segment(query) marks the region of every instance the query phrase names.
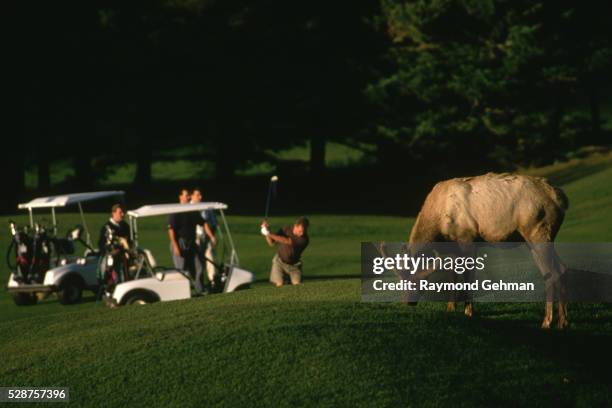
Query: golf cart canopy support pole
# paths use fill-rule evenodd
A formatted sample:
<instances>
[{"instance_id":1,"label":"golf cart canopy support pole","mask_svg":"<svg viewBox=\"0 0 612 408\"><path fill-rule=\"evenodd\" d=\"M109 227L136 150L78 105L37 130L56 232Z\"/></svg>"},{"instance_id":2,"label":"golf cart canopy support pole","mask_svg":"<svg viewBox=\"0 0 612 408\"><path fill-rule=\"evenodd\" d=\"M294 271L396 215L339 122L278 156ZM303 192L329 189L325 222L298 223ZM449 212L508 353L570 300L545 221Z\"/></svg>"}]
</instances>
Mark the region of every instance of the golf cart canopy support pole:
<instances>
[{"instance_id":1,"label":"golf cart canopy support pole","mask_svg":"<svg viewBox=\"0 0 612 408\"><path fill-rule=\"evenodd\" d=\"M55 207L53 207L51 208L52 220L52 226L53 234L56 235L57 235L57 225L56 216Z\"/></svg>"},{"instance_id":2,"label":"golf cart canopy support pole","mask_svg":"<svg viewBox=\"0 0 612 408\"><path fill-rule=\"evenodd\" d=\"M79 201L78 206L79 210L81 219L82 222L86 233L86 241L89 246L92 247L91 239L88 227L85 219L84 214L81 203Z\"/></svg>"},{"instance_id":3,"label":"golf cart canopy support pole","mask_svg":"<svg viewBox=\"0 0 612 408\"><path fill-rule=\"evenodd\" d=\"M235 265L239 266L239 260L230 231L224 213L223 209L219 209L223 222L224 226L231 248L232 254L231 252L231 257L230 262Z\"/></svg>"},{"instance_id":4,"label":"golf cart canopy support pole","mask_svg":"<svg viewBox=\"0 0 612 408\"><path fill-rule=\"evenodd\" d=\"M33 212L32 208L28 208L29 214L30 227L33 228L34 228L33 216Z\"/></svg>"},{"instance_id":5,"label":"golf cart canopy support pole","mask_svg":"<svg viewBox=\"0 0 612 408\"><path fill-rule=\"evenodd\" d=\"M130 230L131 238L133 242L136 247L138 246L138 233L137 218L130 215L129 217L130 221Z\"/></svg>"},{"instance_id":6,"label":"golf cart canopy support pole","mask_svg":"<svg viewBox=\"0 0 612 408\"><path fill-rule=\"evenodd\" d=\"M134 217L128 214L129 225L130 229L130 239L136 246L137 244L137 243L135 239L134 228Z\"/></svg>"}]
</instances>

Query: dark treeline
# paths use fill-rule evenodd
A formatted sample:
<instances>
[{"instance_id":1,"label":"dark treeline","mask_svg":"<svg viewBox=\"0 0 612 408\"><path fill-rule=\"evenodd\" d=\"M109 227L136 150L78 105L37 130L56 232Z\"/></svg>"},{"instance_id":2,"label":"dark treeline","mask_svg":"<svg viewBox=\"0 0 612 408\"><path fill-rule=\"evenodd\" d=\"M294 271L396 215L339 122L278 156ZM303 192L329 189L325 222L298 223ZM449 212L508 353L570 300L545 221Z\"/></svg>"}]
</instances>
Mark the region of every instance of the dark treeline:
<instances>
[{"instance_id":1,"label":"dark treeline","mask_svg":"<svg viewBox=\"0 0 612 408\"><path fill-rule=\"evenodd\" d=\"M2 208L13 209L15 201L24 196L25 166L36 166L39 192L51 191L51 162L62 159L71 161L75 176L62 188L69 190L96 188L96 180L107 166L129 162L138 164L133 188L142 192L150 185L152 161L172 160L167 151L178 147L193 148L193 159L214 163L216 187L223 196L221 185L249 185L250 181L236 180L236 171L246 166L265 162L284 168L270 152L310 143L309 166L289 172L304 189L296 202L316 193L339 207L367 192L371 196L400 180L424 188L434 179L456 175L550 163L587 144L608 144L609 135L602 126L611 91L612 27L607 21L612 11L607 2L461 1L312 1L300 4L273 0L252 2L232 0L162 0L154 1L9 2L2 17L8 35L9 101L14 110L5 123L7 146L2 163L5 192ZM350 169L331 172L325 168L325 147L332 140L364 151L366 159Z\"/></svg>"}]
</instances>

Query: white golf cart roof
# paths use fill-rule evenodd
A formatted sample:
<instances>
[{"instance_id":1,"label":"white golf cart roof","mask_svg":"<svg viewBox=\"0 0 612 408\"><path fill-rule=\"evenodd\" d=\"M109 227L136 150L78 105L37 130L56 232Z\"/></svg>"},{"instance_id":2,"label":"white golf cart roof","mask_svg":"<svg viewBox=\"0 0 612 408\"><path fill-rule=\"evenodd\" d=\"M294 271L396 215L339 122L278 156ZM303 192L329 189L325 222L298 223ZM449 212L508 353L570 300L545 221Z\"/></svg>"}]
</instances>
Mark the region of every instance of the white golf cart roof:
<instances>
[{"instance_id":1,"label":"white golf cart roof","mask_svg":"<svg viewBox=\"0 0 612 408\"><path fill-rule=\"evenodd\" d=\"M128 215L134 218L164 215L189 212L211 210L224 210L228 208L226 204L218 202L202 202L198 203L179 204L177 203L167 204L146 205L134 210L128 211Z\"/></svg>"},{"instance_id":2,"label":"white golf cart roof","mask_svg":"<svg viewBox=\"0 0 612 408\"><path fill-rule=\"evenodd\" d=\"M30 210L36 208L50 208L63 207L89 201L115 196L123 196L125 191L101 191L97 192L90 192L70 194L36 198L27 203L18 204L18 209L26 209Z\"/></svg>"},{"instance_id":3,"label":"white golf cart roof","mask_svg":"<svg viewBox=\"0 0 612 408\"><path fill-rule=\"evenodd\" d=\"M231 250L231 264L239 265L238 257L224 212L228 208L227 204L219 202L202 202L196 203L178 204L180 203L146 205L134 210L127 211L130 222L130 228L132 240L138 245L138 227L137 222L139 218L144 217L166 215L182 213L195 212L209 210L218 210L221 216L223 228L229 242ZM221 229L218 231L221 233Z\"/></svg>"}]
</instances>

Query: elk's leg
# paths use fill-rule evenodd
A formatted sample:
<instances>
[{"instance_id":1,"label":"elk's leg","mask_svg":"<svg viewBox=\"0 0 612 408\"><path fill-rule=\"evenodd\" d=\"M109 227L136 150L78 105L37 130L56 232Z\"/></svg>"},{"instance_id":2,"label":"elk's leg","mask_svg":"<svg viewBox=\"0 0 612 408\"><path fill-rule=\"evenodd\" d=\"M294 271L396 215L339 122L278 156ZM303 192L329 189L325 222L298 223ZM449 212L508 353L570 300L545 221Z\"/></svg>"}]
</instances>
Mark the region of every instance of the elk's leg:
<instances>
[{"instance_id":1,"label":"elk's leg","mask_svg":"<svg viewBox=\"0 0 612 408\"><path fill-rule=\"evenodd\" d=\"M470 317L470 319L473 315L473 302L470 301L465 303L464 312L465 316Z\"/></svg>"},{"instance_id":2,"label":"elk's leg","mask_svg":"<svg viewBox=\"0 0 612 408\"><path fill-rule=\"evenodd\" d=\"M465 301L464 311L464 315L468 317L473 317L473 295L470 290L466 290L464 295L466 296ZM474 282L474 271L466 271L464 275L465 277L465 282L469 284L470 283Z\"/></svg>"},{"instance_id":3,"label":"elk's leg","mask_svg":"<svg viewBox=\"0 0 612 408\"><path fill-rule=\"evenodd\" d=\"M436 270L434 269L427 269L425 270L421 270L412 275L407 279L413 282L417 282L417 289L420 285L420 280L427 280L430 275ZM420 297L420 292L418 289L415 291L404 291L403 296L403 303L413 306L417 304Z\"/></svg>"},{"instance_id":4,"label":"elk's leg","mask_svg":"<svg viewBox=\"0 0 612 408\"><path fill-rule=\"evenodd\" d=\"M456 309L457 295L458 297L459 291L457 290L452 290L449 295L449 300L447 306L447 312L454 312ZM452 254L450 254L453 258L456 263L457 257L461 256L463 252L461 243L457 243L456 247L452 249ZM448 272L450 275L450 280L453 286L457 283L457 277L458 279L457 272L454 270Z\"/></svg>"},{"instance_id":5,"label":"elk's leg","mask_svg":"<svg viewBox=\"0 0 612 408\"><path fill-rule=\"evenodd\" d=\"M545 314L541 326L544 329L549 329L551 325L553 317L553 304L555 304L551 301L546 301L545 306ZM548 295L548 287L547 289L547 297Z\"/></svg>"},{"instance_id":6,"label":"elk's leg","mask_svg":"<svg viewBox=\"0 0 612 408\"><path fill-rule=\"evenodd\" d=\"M416 294L412 292L406 291L402 291L402 304L408 304L414 306L418 303L418 291ZM394 269L392 270L399 280L408 280L412 278L407 271ZM377 248L377 249L381 256L385 257L389 257L386 246L386 242L381 242ZM403 246L401 250L405 249Z\"/></svg>"},{"instance_id":7,"label":"elk's leg","mask_svg":"<svg viewBox=\"0 0 612 408\"><path fill-rule=\"evenodd\" d=\"M556 253L554 255L555 257L556 265L559 271L558 292L559 299L558 302L558 320L557 327L560 329L564 329L568 327L569 323L568 319L567 304L568 297L567 294L567 281L566 268L561 262L558 257Z\"/></svg>"},{"instance_id":8,"label":"elk's leg","mask_svg":"<svg viewBox=\"0 0 612 408\"><path fill-rule=\"evenodd\" d=\"M546 291L546 303L544 319L541 327L547 330L551 326L553 318L553 304L555 297L555 292L559 287L560 270L557 266L556 258L551 243L537 243L531 245L531 251L534 259L544 279Z\"/></svg>"},{"instance_id":9,"label":"elk's leg","mask_svg":"<svg viewBox=\"0 0 612 408\"><path fill-rule=\"evenodd\" d=\"M464 290L465 301L464 310L464 315L468 317L473 317L473 294L471 290ZM477 255L477 251L475 247L471 241L460 243L460 247L463 253L463 256L474 259ZM474 282L475 270L466 270L464 273L464 283L470 284Z\"/></svg>"},{"instance_id":10,"label":"elk's leg","mask_svg":"<svg viewBox=\"0 0 612 408\"><path fill-rule=\"evenodd\" d=\"M455 290L451 290L449 296L449 300L447 304L447 312L454 312L456 309L456 299L457 291ZM457 281L456 277L456 273L453 271L449 271L450 280L453 284Z\"/></svg>"},{"instance_id":11,"label":"elk's leg","mask_svg":"<svg viewBox=\"0 0 612 408\"><path fill-rule=\"evenodd\" d=\"M567 303L566 288L562 283L560 286L558 308L558 321L557 326L559 329L563 329L567 328L569 324L567 308ZM563 277L560 279L563 280Z\"/></svg>"},{"instance_id":12,"label":"elk's leg","mask_svg":"<svg viewBox=\"0 0 612 408\"><path fill-rule=\"evenodd\" d=\"M420 287L420 281L423 280L427 281L430 275L435 272L435 267L430 269L423 269L412 271L409 280L416 283L417 287L418 288ZM410 243L407 248L407 253L411 256L418 256L418 254L422 254L428 252L430 243L422 244ZM415 306L420 298L420 290L418 289L416 291L405 291L403 298L404 303Z\"/></svg>"},{"instance_id":13,"label":"elk's leg","mask_svg":"<svg viewBox=\"0 0 612 408\"><path fill-rule=\"evenodd\" d=\"M547 311L548 309L548 302L550 302L551 324L552 322L553 302L556 296L557 302L557 311L558 315L557 328L564 329L569 325L567 313L567 276L565 275L566 269L564 265L561 262L554 248L553 242L545 244L540 244L537 246L543 246L542 251L545 255L545 264L550 272L552 277L549 279L553 288L553 297L549 299L547 295Z\"/></svg>"}]
</instances>

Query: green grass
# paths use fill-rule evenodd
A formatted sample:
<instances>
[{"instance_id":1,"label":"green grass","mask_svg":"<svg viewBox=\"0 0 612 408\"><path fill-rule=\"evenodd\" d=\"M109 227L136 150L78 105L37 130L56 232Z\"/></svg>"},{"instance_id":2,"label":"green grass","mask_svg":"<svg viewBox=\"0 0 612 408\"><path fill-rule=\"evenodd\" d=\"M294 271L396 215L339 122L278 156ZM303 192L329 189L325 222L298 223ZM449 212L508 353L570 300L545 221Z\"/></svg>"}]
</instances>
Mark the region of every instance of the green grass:
<instances>
[{"instance_id":1,"label":"green grass","mask_svg":"<svg viewBox=\"0 0 612 408\"><path fill-rule=\"evenodd\" d=\"M81 310L0 323L4 333L0 340L3 358L0 377L4 384L70 385L72 401L82 405L127 406L338 406L475 405L541 405L566 404L601 405L610 403L608 355L612 313L606 308L585 305L575 316L577 328L570 333L544 333L535 326L542 312L538 305L482 306L479 317L471 321L443 312L440 304L430 304L414 309L395 304L360 304L359 282L355 280L313 281L301 287L288 287L278 290L265 285L237 294L114 310L93 304Z\"/></svg>"},{"instance_id":2,"label":"green grass","mask_svg":"<svg viewBox=\"0 0 612 408\"><path fill-rule=\"evenodd\" d=\"M112 310L90 300L75 306L61 306L52 298L36 306L19 308L0 290L0 385L70 386L72 402L82 406L352 406L491 406L550 405L605 406L612 405L612 354L612 308L606 305L586 304L570 306L571 330L565 333L538 329L543 312L542 304L477 304L477 317L467 320L459 313L445 313L441 304L431 303L412 308L397 304L373 304L360 302L359 259L360 241L406 239L413 219L396 217L312 215L312 242L304 257L306 281L301 287L272 288L266 282L272 252L258 235L257 218L237 216L229 218L243 266L255 272L259 281L252 290L181 301ZM563 186L570 199L570 209L559 236L560 241L612 241L612 166L607 165L568 180ZM141 243L153 250L161 264L170 264L164 217L145 220L141 224ZM566 171L566 164L542 170L552 179ZM97 213L89 221L96 231L106 216ZM65 229L78 221L75 214L62 215ZM291 222L290 217L272 220L276 226ZM7 248L7 234L1 234L0 248ZM0 279L5 282L7 271L2 265ZM593 164L587 158L580 166Z\"/></svg>"},{"instance_id":3,"label":"green grass","mask_svg":"<svg viewBox=\"0 0 612 408\"><path fill-rule=\"evenodd\" d=\"M399 241L405 239L413 220L393 217L372 217L315 215L310 217L312 225L310 233L314 237L304 257L305 267L310 278L346 276L358 276L360 272L360 242L371 240L388 240ZM267 279L274 250L268 247L259 233L259 218L242 216L229 216L228 220L242 265L256 274L256 279L263 281ZM158 264L167 266L172 265L168 246L166 217L156 217L139 220L139 242L155 254ZM2 285L0 292L0 319L23 317L27 317L41 313L67 310L53 298L44 302L45 307L19 308L13 306L12 301L3 290L9 272L4 261L0 265L0 281ZM92 240L96 242L99 229L109 216L102 214L89 214L87 219L92 232ZM69 213L65 214L59 213L60 230L67 230L81 221L78 214ZM270 220L273 227L288 225L294 221L294 217L278 217ZM9 217L0 217L0 225L6 225L9 218L21 225L27 223L27 215ZM0 248L7 248L10 242L8 232L0 234ZM48 224L49 217L43 216L36 219ZM68 309L80 309L83 305L69 306Z\"/></svg>"},{"instance_id":4,"label":"green grass","mask_svg":"<svg viewBox=\"0 0 612 408\"><path fill-rule=\"evenodd\" d=\"M326 166L334 168L335 167L344 167L357 162L363 158L364 154L362 151L342 144L332 142L328 142L326 145L326 155L325 153ZM310 156L310 144L308 142L303 146L298 146L272 154L281 159L288 160L308 161Z\"/></svg>"}]
</instances>

